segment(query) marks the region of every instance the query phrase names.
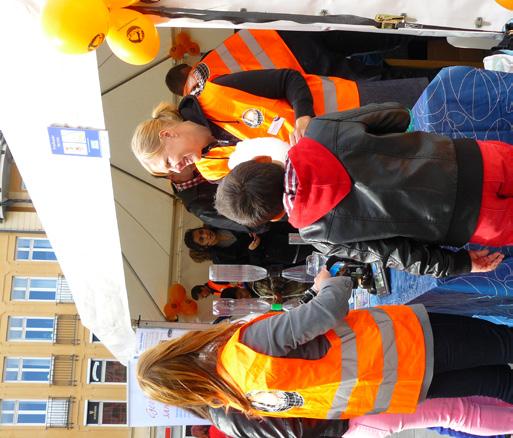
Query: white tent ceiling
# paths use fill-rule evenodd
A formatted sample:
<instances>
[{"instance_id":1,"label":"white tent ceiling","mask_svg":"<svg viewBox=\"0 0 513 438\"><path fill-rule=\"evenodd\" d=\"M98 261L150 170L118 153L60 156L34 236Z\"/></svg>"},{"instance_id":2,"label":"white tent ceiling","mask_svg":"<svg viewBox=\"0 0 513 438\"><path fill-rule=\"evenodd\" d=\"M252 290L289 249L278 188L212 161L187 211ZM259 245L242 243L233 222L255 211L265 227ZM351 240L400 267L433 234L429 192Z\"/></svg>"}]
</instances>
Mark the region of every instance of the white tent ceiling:
<instances>
[{"instance_id":1,"label":"white tent ceiling","mask_svg":"<svg viewBox=\"0 0 513 438\"><path fill-rule=\"evenodd\" d=\"M62 268L74 293L74 298L84 325L93 329L115 355L123 361L128 360L130 347L135 345L135 336L131 328L116 217L114 207L109 157L100 158L52 155L46 127L54 124L103 129L104 125L95 53L77 57L65 57L46 46L40 32L36 4L15 1L2 3L1 25L8 36L1 42L2 68L0 74L1 116L0 120L1 128L32 198L42 223L51 241Z\"/></svg>"}]
</instances>

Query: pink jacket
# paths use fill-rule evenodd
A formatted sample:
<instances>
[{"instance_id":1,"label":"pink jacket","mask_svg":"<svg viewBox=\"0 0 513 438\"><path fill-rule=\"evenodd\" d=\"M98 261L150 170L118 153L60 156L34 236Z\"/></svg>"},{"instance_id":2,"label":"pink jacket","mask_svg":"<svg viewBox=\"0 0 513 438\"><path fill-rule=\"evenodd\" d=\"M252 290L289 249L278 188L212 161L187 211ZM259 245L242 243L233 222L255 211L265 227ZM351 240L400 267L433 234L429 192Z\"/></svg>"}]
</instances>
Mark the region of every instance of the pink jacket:
<instances>
[{"instance_id":1,"label":"pink jacket","mask_svg":"<svg viewBox=\"0 0 513 438\"><path fill-rule=\"evenodd\" d=\"M411 429L434 427L447 427L455 430L484 436L502 434L513 433L513 405L493 398L477 396L476 397L428 399L419 404L415 413L411 414L389 414L367 415L355 418L350 420L348 431L344 434L344 438L384 438L393 433Z\"/></svg>"}]
</instances>

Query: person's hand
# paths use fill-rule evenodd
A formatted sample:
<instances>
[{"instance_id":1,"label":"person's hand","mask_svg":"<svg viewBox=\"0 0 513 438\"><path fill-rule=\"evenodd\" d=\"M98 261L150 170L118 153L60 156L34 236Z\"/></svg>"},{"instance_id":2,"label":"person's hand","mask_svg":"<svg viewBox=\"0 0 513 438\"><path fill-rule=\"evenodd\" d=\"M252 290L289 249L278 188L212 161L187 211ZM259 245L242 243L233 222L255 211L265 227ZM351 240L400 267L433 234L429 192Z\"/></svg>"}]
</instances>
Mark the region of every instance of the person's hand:
<instances>
[{"instance_id":1,"label":"person's hand","mask_svg":"<svg viewBox=\"0 0 513 438\"><path fill-rule=\"evenodd\" d=\"M253 239L251 243L249 244L248 248L249 250L253 250L257 249L261 242L261 238L255 233L253 232L248 234L250 234L250 235Z\"/></svg>"},{"instance_id":2,"label":"person's hand","mask_svg":"<svg viewBox=\"0 0 513 438\"><path fill-rule=\"evenodd\" d=\"M472 265L471 272L488 272L493 270L497 268L504 258L504 254L499 252L489 253L489 250L485 249L481 250L468 250L470 256Z\"/></svg>"},{"instance_id":3,"label":"person's hand","mask_svg":"<svg viewBox=\"0 0 513 438\"><path fill-rule=\"evenodd\" d=\"M272 303L275 304L282 304L283 302L283 297L281 293L276 291L274 291L273 294Z\"/></svg>"},{"instance_id":4,"label":"person's hand","mask_svg":"<svg viewBox=\"0 0 513 438\"><path fill-rule=\"evenodd\" d=\"M317 292L320 292L320 286L323 281L329 278L331 278L331 274L329 272L326 267L323 267L319 273L317 275L314 280L314 284L312 288Z\"/></svg>"},{"instance_id":5,"label":"person's hand","mask_svg":"<svg viewBox=\"0 0 513 438\"><path fill-rule=\"evenodd\" d=\"M297 118L295 123L295 127L294 131L289 134L289 142L291 146L296 145L299 140L304 137L305 132L312 118L309 116L302 116Z\"/></svg>"}]
</instances>

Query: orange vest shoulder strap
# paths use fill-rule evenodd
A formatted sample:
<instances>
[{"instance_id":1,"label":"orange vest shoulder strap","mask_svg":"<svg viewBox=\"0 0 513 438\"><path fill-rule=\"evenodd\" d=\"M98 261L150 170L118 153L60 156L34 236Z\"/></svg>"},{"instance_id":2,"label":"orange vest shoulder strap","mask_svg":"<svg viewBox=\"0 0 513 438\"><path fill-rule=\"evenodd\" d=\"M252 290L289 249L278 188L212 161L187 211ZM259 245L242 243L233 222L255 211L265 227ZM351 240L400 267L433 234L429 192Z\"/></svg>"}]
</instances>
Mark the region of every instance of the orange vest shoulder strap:
<instances>
[{"instance_id":1,"label":"orange vest shoulder strap","mask_svg":"<svg viewBox=\"0 0 513 438\"><path fill-rule=\"evenodd\" d=\"M235 149L235 146L220 146L211 149L202 159L195 163L197 169L206 180L213 181L219 180L229 173L228 163L229 157Z\"/></svg>"}]
</instances>

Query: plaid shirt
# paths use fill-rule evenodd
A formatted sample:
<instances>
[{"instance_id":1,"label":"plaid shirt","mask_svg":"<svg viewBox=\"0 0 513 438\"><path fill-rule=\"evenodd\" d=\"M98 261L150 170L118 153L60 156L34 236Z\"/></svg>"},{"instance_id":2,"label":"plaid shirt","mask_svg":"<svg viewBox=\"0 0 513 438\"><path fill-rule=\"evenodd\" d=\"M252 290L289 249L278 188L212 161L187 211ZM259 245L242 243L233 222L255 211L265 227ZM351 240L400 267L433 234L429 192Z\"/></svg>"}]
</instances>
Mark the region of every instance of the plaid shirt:
<instances>
[{"instance_id":1,"label":"plaid shirt","mask_svg":"<svg viewBox=\"0 0 513 438\"><path fill-rule=\"evenodd\" d=\"M189 180L186 181L181 183L176 183L172 182L173 185L177 192L185 191L186 190L194 187L208 181L200 174L198 174L198 175Z\"/></svg>"},{"instance_id":2,"label":"plaid shirt","mask_svg":"<svg viewBox=\"0 0 513 438\"><path fill-rule=\"evenodd\" d=\"M289 158L286 159L285 166L285 186L283 198L283 203L286 213L290 216L291 211L292 211L295 199L297 187L297 175L295 170Z\"/></svg>"},{"instance_id":3,"label":"plaid shirt","mask_svg":"<svg viewBox=\"0 0 513 438\"><path fill-rule=\"evenodd\" d=\"M192 70L190 74L192 74L196 80L197 84L192 90L188 93L197 97L201 93L205 85L205 83L210 73L208 69L204 63L200 63Z\"/></svg>"}]
</instances>

